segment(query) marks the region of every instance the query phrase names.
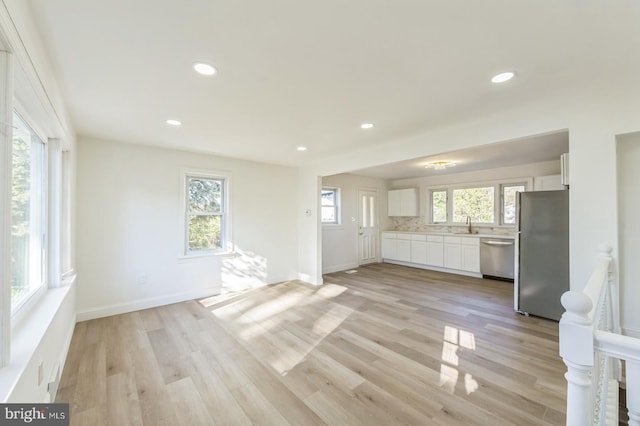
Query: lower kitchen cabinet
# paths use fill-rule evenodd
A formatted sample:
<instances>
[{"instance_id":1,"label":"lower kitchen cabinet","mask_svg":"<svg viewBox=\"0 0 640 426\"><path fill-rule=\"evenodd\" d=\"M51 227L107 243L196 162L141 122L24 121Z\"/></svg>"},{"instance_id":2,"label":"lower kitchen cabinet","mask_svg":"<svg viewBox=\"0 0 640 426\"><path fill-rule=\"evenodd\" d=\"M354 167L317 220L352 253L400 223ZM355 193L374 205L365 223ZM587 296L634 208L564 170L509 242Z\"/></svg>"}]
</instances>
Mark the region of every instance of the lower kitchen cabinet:
<instances>
[{"instance_id":1,"label":"lower kitchen cabinet","mask_svg":"<svg viewBox=\"0 0 640 426\"><path fill-rule=\"evenodd\" d=\"M461 238L461 269L466 271L480 273L480 255L479 238Z\"/></svg>"},{"instance_id":2,"label":"lower kitchen cabinet","mask_svg":"<svg viewBox=\"0 0 640 426\"><path fill-rule=\"evenodd\" d=\"M460 237L454 237L444 236L444 267L452 269L462 269L461 267L462 263L461 258Z\"/></svg>"},{"instance_id":3,"label":"lower kitchen cabinet","mask_svg":"<svg viewBox=\"0 0 640 426\"><path fill-rule=\"evenodd\" d=\"M439 236L427 235L427 265L439 267L444 267L444 257L443 240L443 236Z\"/></svg>"},{"instance_id":4,"label":"lower kitchen cabinet","mask_svg":"<svg viewBox=\"0 0 640 426\"><path fill-rule=\"evenodd\" d=\"M413 234L411 236L411 262L419 264L427 264L427 235Z\"/></svg>"},{"instance_id":5,"label":"lower kitchen cabinet","mask_svg":"<svg viewBox=\"0 0 640 426\"><path fill-rule=\"evenodd\" d=\"M478 274L480 270L479 238L472 236L461 236L417 234L384 232L381 239L382 245L382 258L391 261L398 261L418 266L431 266L435 268L445 268L453 272L457 271Z\"/></svg>"},{"instance_id":6,"label":"lower kitchen cabinet","mask_svg":"<svg viewBox=\"0 0 640 426\"><path fill-rule=\"evenodd\" d=\"M401 261L407 262L411 262L411 244L410 235L406 234L399 234L396 243L397 243L396 250L396 255L395 259Z\"/></svg>"}]
</instances>

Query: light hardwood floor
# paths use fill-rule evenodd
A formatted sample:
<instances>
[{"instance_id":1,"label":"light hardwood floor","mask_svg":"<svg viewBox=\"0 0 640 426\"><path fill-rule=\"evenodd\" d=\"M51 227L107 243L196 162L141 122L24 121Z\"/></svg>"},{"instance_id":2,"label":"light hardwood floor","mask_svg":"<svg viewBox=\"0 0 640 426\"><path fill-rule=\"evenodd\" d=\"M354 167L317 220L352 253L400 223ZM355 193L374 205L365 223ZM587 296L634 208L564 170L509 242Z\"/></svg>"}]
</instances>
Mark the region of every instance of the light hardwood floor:
<instances>
[{"instance_id":1,"label":"light hardwood floor","mask_svg":"<svg viewBox=\"0 0 640 426\"><path fill-rule=\"evenodd\" d=\"M247 425L252 424L411 425L562 425L565 419L565 368L558 354L558 323L544 319L520 316L512 311L512 283L477 279L384 264L359 267L357 274L335 273L324 276L326 285L317 288L293 281L244 292L166 306L77 324L56 401L71 403L71 425Z\"/></svg>"}]
</instances>

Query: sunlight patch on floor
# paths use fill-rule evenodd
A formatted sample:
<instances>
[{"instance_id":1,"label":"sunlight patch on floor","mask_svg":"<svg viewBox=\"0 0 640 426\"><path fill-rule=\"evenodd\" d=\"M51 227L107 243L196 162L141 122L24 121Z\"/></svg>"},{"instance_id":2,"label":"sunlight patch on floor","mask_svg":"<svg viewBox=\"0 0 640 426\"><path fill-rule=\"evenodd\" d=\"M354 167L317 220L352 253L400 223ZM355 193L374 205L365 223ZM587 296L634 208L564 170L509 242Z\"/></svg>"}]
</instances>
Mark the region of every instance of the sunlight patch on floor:
<instances>
[{"instance_id":1,"label":"sunlight patch on floor","mask_svg":"<svg viewBox=\"0 0 640 426\"><path fill-rule=\"evenodd\" d=\"M460 360L458 355L458 351L461 347L467 349L472 350L476 349L475 337L473 333L450 326L445 326L443 334L443 341L442 360L439 385L449 392L454 393L460 374ZM468 395L478 390L479 386L477 382L471 374L465 373L464 378L464 382L465 390Z\"/></svg>"}]
</instances>

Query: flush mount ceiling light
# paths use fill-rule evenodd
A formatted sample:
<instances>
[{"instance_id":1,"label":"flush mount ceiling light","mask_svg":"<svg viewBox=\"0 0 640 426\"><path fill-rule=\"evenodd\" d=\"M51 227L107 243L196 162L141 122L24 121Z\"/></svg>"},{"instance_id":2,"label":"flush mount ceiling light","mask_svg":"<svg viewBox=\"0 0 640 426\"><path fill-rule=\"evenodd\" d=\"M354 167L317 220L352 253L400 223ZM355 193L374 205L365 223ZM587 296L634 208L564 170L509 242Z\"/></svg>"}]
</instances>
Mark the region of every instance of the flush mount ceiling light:
<instances>
[{"instance_id":1,"label":"flush mount ceiling light","mask_svg":"<svg viewBox=\"0 0 640 426\"><path fill-rule=\"evenodd\" d=\"M447 168L453 167L456 166L456 163L451 161L436 161L428 163L424 166L426 169L443 170Z\"/></svg>"},{"instance_id":2,"label":"flush mount ceiling light","mask_svg":"<svg viewBox=\"0 0 640 426\"><path fill-rule=\"evenodd\" d=\"M307 150L307 148L308 147L300 146L296 148L297 150L298 151L302 152Z\"/></svg>"},{"instance_id":3,"label":"flush mount ceiling light","mask_svg":"<svg viewBox=\"0 0 640 426\"><path fill-rule=\"evenodd\" d=\"M491 80L494 83L502 83L508 81L514 77L514 72L504 72L494 76Z\"/></svg>"},{"instance_id":4,"label":"flush mount ceiling light","mask_svg":"<svg viewBox=\"0 0 640 426\"><path fill-rule=\"evenodd\" d=\"M165 123L171 126L177 127L182 125L182 122L178 120L174 119L167 119Z\"/></svg>"},{"instance_id":5,"label":"flush mount ceiling light","mask_svg":"<svg viewBox=\"0 0 640 426\"><path fill-rule=\"evenodd\" d=\"M363 129L370 129L374 127L375 126L371 123L364 123L359 126Z\"/></svg>"},{"instance_id":6,"label":"flush mount ceiling light","mask_svg":"<svg viewBox=\"0 0 640 426\"><path fill-rule=\"evenodd\" d=\"M202 75L211 76L217 73L217 70L211 65L206 63L200 62L196 62L198 63L194 63L193 67L195 71Z\"/></svg>"}]
</instances>

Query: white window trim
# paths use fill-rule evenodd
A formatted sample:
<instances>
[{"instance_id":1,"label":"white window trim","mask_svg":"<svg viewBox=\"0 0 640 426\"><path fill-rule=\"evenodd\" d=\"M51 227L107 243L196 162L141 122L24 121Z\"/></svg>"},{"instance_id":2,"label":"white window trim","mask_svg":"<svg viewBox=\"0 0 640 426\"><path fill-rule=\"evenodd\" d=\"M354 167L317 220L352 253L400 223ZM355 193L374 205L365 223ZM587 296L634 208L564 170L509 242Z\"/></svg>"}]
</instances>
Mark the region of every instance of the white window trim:
<instances>
[{"instance_id":1,"label":"white window trim","mask_svg":"<svg viewBox=\"0 0 640 426\"><path fill-rule=\"evenodd\" d=\"M472 222L472 225L476 226L513 228L515 224L504 224L502 216L502 187L521 184L525 185L525 191L529 191L533 189L533 177L524 177L522 178L513 178L497 180L461 183L432 186L426 188L427 211L425 217L425 222L431 225L450 226L466 226L465 222L453 222L453 190L458 189L486 187L494 186L494 221L490 223L486 222ZM433 222L432 193L435 191L447 191L447 222Z\"/></svg>"},{"instance_id":2,"label":"white window trim","mask_svg":"<svg viewBox=\"0 0 640 426\"><path fill-rule=\"evenodd\" d=\"M328 190L335 192L335 205L333 206L335 210L335 214L336 222L327 222L321 221L323 227L329 227L333 228L342 226L341 215L341 199L342 195L341 193L341 189L338 187L322 186L321 191ZM322 210L323 207L330 207L328 206L322 206L322 200L320 200L320 209Z\"/></svg>"},{"instance_id":3,"label":"white window trim","mask_svg":"<svg viewBox=\"0 0 640 426\"><path fill-rule=\"evenodd\" d=\"M232 232L232 205L231 201L232 183L232 174L229 172L187 168L182 168L180 174L181 192L180 190L181 202L180 226L181 244L178 259L189 259L206 258L215 256L226 255L234 251ZM223 190L224 220L223 219L224 226L222 230L222 248L213 250L206 250L194 252L188 252L187 194L187 177L198 177L223 180L224 184Z\"/></svg>"},{"instance_id":4,"label":"white window trim","mask_svg":"<svg viewBox=\"0 0 640 426\"><path fill-rule=\"evenodd\" d=\"M11 175L12 165L12 133L5 127L0 133L0 211L2 212L0 222L0 344L0 367L5 367L10 362L11 328L11 213L11 205L12 183ZM12 123L13 111L13 55L5 51L0 51L0 126L7 126Z\"/></svg>"}]
</instances>

